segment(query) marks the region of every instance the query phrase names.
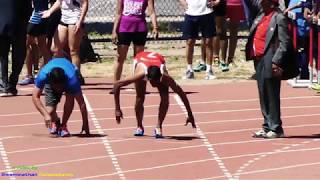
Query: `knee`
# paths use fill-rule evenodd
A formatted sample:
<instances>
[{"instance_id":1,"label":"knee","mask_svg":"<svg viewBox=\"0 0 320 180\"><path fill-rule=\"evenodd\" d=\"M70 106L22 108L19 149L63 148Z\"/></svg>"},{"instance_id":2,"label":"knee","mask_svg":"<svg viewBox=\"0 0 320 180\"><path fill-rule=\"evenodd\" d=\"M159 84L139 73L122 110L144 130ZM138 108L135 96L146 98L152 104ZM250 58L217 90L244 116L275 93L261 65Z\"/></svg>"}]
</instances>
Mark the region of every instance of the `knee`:
<instances>
[{"instance_id":1,"label":"knee","mask_svg":"<svg viewBox=\"0 0 320 180\"><path fill-rule=\"evenodd\" d=\"M141 96L137 96L136 99L136 106L142 106L144 103L145 98Z\"/></svg>"},{"instance_id":2,"label":"knee","mask_svg":"<svg viewBox=\"0 0 320 180\"><path fill-rule=\"evenodd\" d=\"M190 46L188 47L193 46L195 45L195 40L191 39L192 40L187 40L186 42L187 46Z\"/></svg>"}]
</instances>

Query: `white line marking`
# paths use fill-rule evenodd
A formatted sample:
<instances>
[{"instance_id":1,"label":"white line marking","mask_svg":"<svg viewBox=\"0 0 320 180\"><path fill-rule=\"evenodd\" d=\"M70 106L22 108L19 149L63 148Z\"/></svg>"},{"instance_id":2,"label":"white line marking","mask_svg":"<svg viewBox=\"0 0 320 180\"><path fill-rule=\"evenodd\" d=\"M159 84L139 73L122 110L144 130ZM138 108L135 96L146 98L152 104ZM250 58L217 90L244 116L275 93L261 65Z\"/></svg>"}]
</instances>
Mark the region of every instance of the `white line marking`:
<instances>
[{"instance_id":1,"label":"white line marking","mask_svg":"<svg viewBox=\"0 0 320 180\"><path fill-rule=\"evenodd\" d=\"M179 149L198 148L205 146L203 145L197 145L195 146L188 146L177 148L171 148L159 150L154 150L142 151L134 152L119 154L116 155L117 157L124 156L142 154L151 153L155 152L174 151L181 150ZM39 164L33 166L41 167L55 165L63 164L68 163L78 162L83 161L101 159L107 158L111 157L108 155L104 155L106 156L97 156L86 158L77 159L64 161L55 162ZM251 154L246 154L234 156L225 157L219 158L215 158L216 161L219 161L229 159L233 159L245 157L258 156L258 155L265 156L267 152L263 152L259 153ZM292 150L286 150L282 151L282 153L299 152L312 151L316 151L320 150L320 146L319 148L300 149ZM1 170L1 172L4 172L6 170ZM220 145L218 144L212 144L215 145ZM314 140L317 141L319 140Z\"/></svg>"},{"instance_id":2,"label":"white line marking","mask_svg":"<svg viewBox=\"0 0 320 180\"><path fill-rule=\"evenodd\" d=\"M214 148L210 143L209 145L207 137L204 134L202 130L201 130L199 126L197 126L196 129L197 134L199 135L202 140L204 144L206 144L208 152L210 153L214 160L215 159L217 162L219 167L222 171L225 176L230 180L233 180L233 178L231 174L225 166L223 162L218 162L217 159L220 159L219 155L215 152ZM174 98L179 105L182 110L184 110L186 117L188 117L186 110L186 108L184 104L178 95L175 95Z\"/></svg>"},{"instance_id":3,"label":"white line marking","mask_svg":"<svg viewBox=\"0 0 320 180\"><path fill-rule=\"evenodd\" d=\"M258 101L258 99L241 99L237 100L220 100L212 101L194 102L190 104L203 104L222 103L226 103L243 102ZM299 96L297 97L287 97L281 98L281 100L285 100L306 99L313 99L320 98L320 96ZM0 114L0 117L20 116L39 114L38 113L40 112L28 112L26 113L20 113L4 114ZM99 111L110 110L114 110L113 106L109 108L96 108L92 110L95 111ZM146 105L145 108L150 108L154 107L158 108L159 105L157 104L153 104L155 105ZM133 106L130 106L126 107L122 107L122 109L132 109L135 107ZM174 106L179 104L170 104L170 106ZM79 109L75 109L74 111L79 111ZM312 107L320 107L318 106L309 106ZM56 111L59 112L63 112L61 111ZM298 106L297 108L299 108Z\"/></svg>"},{"instance_id":4,"label":"white line marking","mask_svg":"<svg viewBox=\"0 0 320 180\"><path fill-rule=\"evenodd\" d=\"M188 161L180 163L169 164L160 166L156 166L147 168L143 168L128 170L122 172L126 173L130 173L134 172L145 171L157 169L169 167L172 167L177 166L190 164L197 163L201 163L213 161L215 160L213 159L210 158L210 159L197 160L193 161ZM76 179L78 180L90 179L95 178L104 177L116 175L116 173L112 173L108 174L103 174L92 176L85 177L79 178ZM225 177L223 176L222 176L220 177Z\"/></svg>"},{"instance_id":5,"label":"white line marking","mask_svg":"<svg viewBox=\"0 0 320 180\"><path fill-rule=\"evenodd\" d=\"M117 158L115 156L112 150L112 148L109 142L109 141L106 136L104 136L99 139L101 139L104 146L107 151L108 155L111 157L112 163L117 173L122 180L125 179L124 175L120 167L119 168L119 163ZM95 127L99 134L104 134L104 132L101 128L100 124L97 118L96 119L92 108L86 96L84 95L83 95L85 100L88 111L90 114L91 119L93 122ZM115 165L116 163L116 167Z\"/></svg>"},{"instance_id":6,"label":"white line marking","mask_svg":"<svg viewBox=\"0 0 320 180\"><path fill-rule=\"evenodd\" d=\"M257 161L261 160L263 158L268 157L266 156L276 154L283 153L284 151L288 152L290 151L289 149L294 147L301 146L305 144L307 144L311 142L311 140L309 140L307 141L300 142L297 146L297 144L293 144L283 147L279 149L276 149L271 152L268 152L248 161L239 168L234 175L235 175L236 178L237 176L236 180L239 179L241 174L245 174L244 169L245 169L249 166ZM312 140L315 141L317 140Z\"/></svg>"},{"instance_id":7,"label":"white line marking","mask_svg":"<svg viewBox=\"0 0 320 180\"><path fill-rule=\"evenodd\" d=\"M198 124L211 124L218 123L245 122L251 121L262 120L262 118L260 117L258 118L236 119L217 120L215 121L206 121L198 122ZM43 123L32 123L28 124L22 124L16 125L18 124L10 125L6 125L0 126L0 128L22 127L30 126L43 125ZM320 116L320 113L315 113L317 114L302 114L296 115L282 116L283 119L293 118L302 117L307 117ZM114 128L103 129L109 131L130 129L134 129L135 127L131 126L133 127ZM183 113L169 114L168 112L167 116L175 116L186 115ZM69 123L73 123L82 122L82 120L71 120L67 122ZM156 117L159 115L145 115L144 118L151 118ZM181 124L171 124L167 125L164 126L168 127L177 126L181 126ZM114 118L99 118L100 121L105 120L114 120ZM133 116L126 116L126 119L134 119L137 117ZM215 113L215 111L209 111L207 112L201 112L204 113ZM152 127L150 126L145 126L148 127ZM194 113L192 114L196 114L198 113ZM306 119L304 120L308 120L310 119Z\"/></svg>"},{"instance_id":8,"label":"white line marking","mask_svg":"<svg viewBox=\"0 0 320 180\"><path fill-rule=\"evenodd\" d=\"M4 140L1 137L0 139L0 149L1 147L0 155L2 159L3 163L5 167L5 171L9 174L12 174L13 173L11 169L12 169L12 168L8 159L6 151L2 141ZM10 180L14 180L17 179L13 176L8 176Z\"/></svg>"}]
</instances>

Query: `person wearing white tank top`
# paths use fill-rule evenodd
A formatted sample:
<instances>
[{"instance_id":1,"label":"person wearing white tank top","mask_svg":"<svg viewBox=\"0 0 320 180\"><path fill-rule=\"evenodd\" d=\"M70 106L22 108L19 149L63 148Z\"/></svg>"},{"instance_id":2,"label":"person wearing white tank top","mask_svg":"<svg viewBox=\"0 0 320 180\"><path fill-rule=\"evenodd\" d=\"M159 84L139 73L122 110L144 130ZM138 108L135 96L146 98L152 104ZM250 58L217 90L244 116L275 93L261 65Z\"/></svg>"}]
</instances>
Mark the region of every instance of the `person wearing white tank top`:
<instances>
[{"instance_id":1,"label":"person wearing white tank top","mask_svg":"<svg viewBox=\"0 0 320 180\"><path fill-rule=\"evenodd\" d=\"M64 57L65 55L63 50L67 44L70 51L70 56L73 64L77 66L80 71L80 60L79 53L80 45L83 34L84 20L88 10L88 0L57 0L49 10L45 11L42 16L45 18L49 17L55 10L61 9L61 18L60 23L57 28L54 43L54 48L52 48L53 53L55 57ZM80 77L82 86L84 84L84 80L80 72Z\"/></svg>"}]
</instances>

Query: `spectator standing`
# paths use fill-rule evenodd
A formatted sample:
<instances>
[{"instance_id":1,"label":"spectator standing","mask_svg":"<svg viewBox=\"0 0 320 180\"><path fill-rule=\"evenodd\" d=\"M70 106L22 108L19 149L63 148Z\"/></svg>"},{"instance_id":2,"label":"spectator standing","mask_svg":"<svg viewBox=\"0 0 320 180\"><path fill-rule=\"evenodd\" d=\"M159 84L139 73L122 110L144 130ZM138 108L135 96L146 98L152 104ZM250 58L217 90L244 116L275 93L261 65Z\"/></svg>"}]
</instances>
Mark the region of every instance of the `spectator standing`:
<instances>
[{"instance_id":1,"label":"spectator standing","mask_svg":"<svg viewBox=\"0 0 320 180\"><path fill-rule=\"evenodd\" d=\"M127 55L130 44L133 43L134 56L138 53L144 50L147 38L148 31L145 12L147 8L152 23L153 29L152 33L156 39L158 36L158 26L156 17L156 13L154 7L154 0L117 0L117 9L113 27L112 35L112 39L113 43L117 45L117 58L114 67L114 82L120 80L123 68L123 65ZM113 94L113 91L109 92Z\"/></svg>"},{"instance_id":2,"label":"spectator standing","mask_svg":"<svg viewBox=\"0 0 320 180\"><path fill-rule=\"evenodd\" d=\"M186 50L187 68L186 73L184 77L186 79L194 79L194 72L192 67L194 51L195 42L198 37L198 33L201 32L202 39L203 37L206 50L206 74L205 79L207 80L212 79L216 79L212 68L213 52L212 47L212 43L213 37L215 33L215 26L213 10L211 7L215 6L217 2L215 1L209 1L209 5L207 0L180 0L181 4L185 9L185 16L183 36L186 40L187 47Z\"/></svg>"},{"instance_id":3,"label":"spectator standing","mask_svg":"<svg viewBox=\"0 0 320 180\"><path fill-rule=\"evenodd\" d=\"M65 46L67 45L70 51L70 55L73 65L74 63L80 72L80 66L81 66L79 54L80 45L83 34L84 20L88 10L88 0L57 0L50 9L44 12L42 17L47 18L51 16L51 14L60 9L61 9L61 20L58 26L54 40L54 44L56 48L53 53L55 57L63 57L65 56L63 52ZM81 84L84 84L84 80L81 73L78 75L80 76Z\"/></svg>"},{"instance_id":4,"label":"spectator standing","mask_svg":"<svg viewBox=\"0 0 320 180\"><path fill-rule=\"evenodd\" d=\"M47 41L47 19L42 18L42 12L48 9L49 2L46 0L32 0L33 10L32 14L29 20L29 23L27 27L27 42L26 40L27 52L26 59L25 61L27 69L27 74L25 78L18 84L23 85L27 85L33 83L34 79L32 72L32 67L34 63L38 63L38 59L32 59L31 48L32 44L37 44L41 54L43 58L43 64L47 63L51 57L51 55L46 43Z\"/></svg>"},{"instance_id":5,"label":"spectator standing","mask_svg":"<svg viewBox=\"0 0 320 180\"><path fill-rule=\"evenodd\" d=\"M222 62L220 62L220 67L222 71L228 71L229 69L229 64L233 63L234 62L234 58L235 52L237 46L237 42L238 38L237 37L239 26L241 21L245 20L245 16L243 6L242 0L227 0L227 10L226 19L228 19L229 20L228 29L230 33L230 37L228 38L223 39L220 41L226 41L221 43L222 44L221 49L222 54L224 54L223 57ZM228 54L228 57L226 57L226 54Z\"/></svg>"},{"instance_id":6,"label":"spectator standing","mask_svg":"<svg viewBox=\"0 0 320 180\"><path fill-rule=\"evenodd\" d=\"M1 73L0 86L0 97L9 96L15 96L18 92L16 86L18 82L19 76L23 66L26 53L26 29L28 21L28 17L30 17L31 9L31 0L1 0L0 3L0 69ZM12 49L12 71L9 77L8 75L8 58L10 49L10 45Z\"/></svg>"},{"instance_id":7,"label":"spectator standing","mask_svg":"<svg viewBox=\"0 0 320 180\"><path fill-rule=\"evenodd\" d=\"M254 133L252 137L263 138L277 138L285 136L280 115L280 94L281 80L283 69L280 67L284 60L289 50L291 40L288 33L288 24L286 18L279 8L278 9L279 4L278 0L261 0L261 5L263 13L256 18L251 28L246 46L246 56L247 60L254 60L254 62L256 73L259 96L261 110L264 120L261 130Z\"/></svg>"}]
</instances>

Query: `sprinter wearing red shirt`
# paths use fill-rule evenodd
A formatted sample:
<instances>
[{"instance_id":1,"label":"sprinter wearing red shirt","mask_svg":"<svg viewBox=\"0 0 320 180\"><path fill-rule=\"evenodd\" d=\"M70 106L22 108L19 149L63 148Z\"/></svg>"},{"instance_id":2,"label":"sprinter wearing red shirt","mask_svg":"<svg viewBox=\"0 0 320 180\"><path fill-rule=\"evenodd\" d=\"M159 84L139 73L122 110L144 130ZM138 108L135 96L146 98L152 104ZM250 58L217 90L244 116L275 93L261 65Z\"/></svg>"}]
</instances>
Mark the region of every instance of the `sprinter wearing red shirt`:
<instances>
[{"instance_id":1,"label":"sprinter wearing red shirt","mask_svg":"<svg viewBox=\"0 0 320 180\"><path fill-rule=\"evenodd\" d=\"M186 108L188 115L186 122L186 124L191 123L193 128L196 127L194 119L188 99L186 95L180 86L169 75L165 67L165 61L163 56L157 53L153 52L139 52L134 59L134 76L115 82L114 87L115 109L115 114L117 122L120 123L123 116L120 106L120 88L135 82L136 95L136 99L135 108L137 123L137 128L134 135L137 136L144 136L144 128L142 123L143 119L144 108L143 104L145 99L146 89L146 84L148 80L152 86L158 88L161 100L160 103L158 118L158 122L154 132L155 134L155 138L162 138L162 124L167 112L169 104L169 87L176 93L179 95Z\"/></svg>"}]
</instances>

